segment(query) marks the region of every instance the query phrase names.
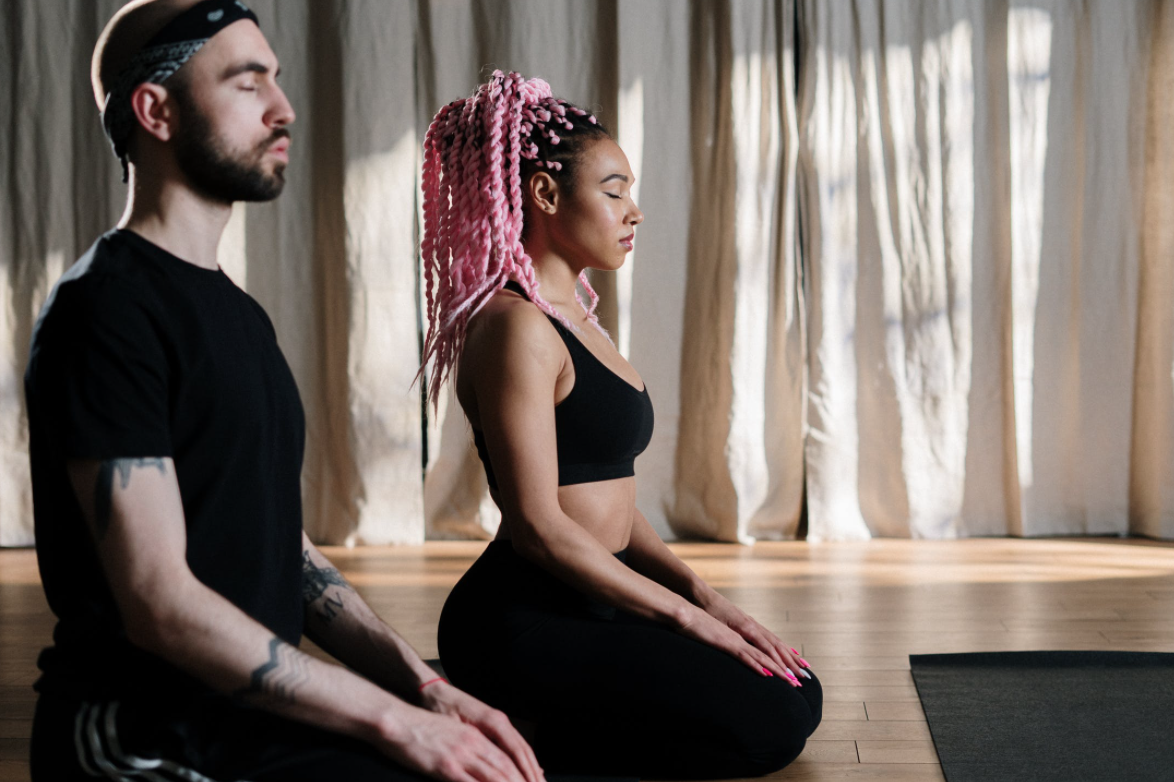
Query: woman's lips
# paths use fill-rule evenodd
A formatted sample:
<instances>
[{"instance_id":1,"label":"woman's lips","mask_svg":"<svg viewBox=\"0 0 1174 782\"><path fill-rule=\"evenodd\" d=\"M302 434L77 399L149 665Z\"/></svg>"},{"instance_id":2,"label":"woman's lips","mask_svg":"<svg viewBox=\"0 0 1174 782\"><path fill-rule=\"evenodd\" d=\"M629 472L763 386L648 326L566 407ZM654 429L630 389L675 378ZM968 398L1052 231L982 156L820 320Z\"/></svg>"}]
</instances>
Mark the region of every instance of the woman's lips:
<instances>
[{"instance_id":1,"label":"woman's lips","mask_svg":"<svg viewBox=\"0 0 1174 782\"><path fill-rule=\"evenodd\" d=\"M634 234L632 234L620 240L620 244L627 250L625 251L630 251L633 249L634 239Z\"/></svg>"}]
</instances>

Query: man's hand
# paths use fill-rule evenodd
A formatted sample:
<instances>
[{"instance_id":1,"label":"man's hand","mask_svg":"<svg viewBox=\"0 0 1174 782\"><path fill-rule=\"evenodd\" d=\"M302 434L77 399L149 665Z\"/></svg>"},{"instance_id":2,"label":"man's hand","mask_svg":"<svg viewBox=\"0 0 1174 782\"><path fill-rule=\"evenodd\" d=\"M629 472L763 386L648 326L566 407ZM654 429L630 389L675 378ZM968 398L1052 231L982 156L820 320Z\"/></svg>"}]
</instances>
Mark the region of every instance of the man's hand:
<instances>
[{"instance_id":1,"label":"man's hand","mask_svg":"<svg viewBox=\"0 0 1174 782\"><path fill-rule=\"evenodd\" d=\"M475 728L507 754L527 782L544 782L543 772L531 748L513 726L506 715L444 681L429 684L421 693L422 706L433 712L458 718L463 723Z\"/></svg>"},{"instance_id":2,"label":"man's hand","mask_svg":"<svg viewBox=\"0 0 1174 782\"><path fill-rule=\"evenodd\" d=\"M433 673L409 644L377 616L326 557L303 535L303 593L309 637L369 681L400 697L405 710L377 722L376 735L369 738L386 754L428 775L451 782L544 782L542 771L530 747L503 714L445 682L434 682L418 691L419 683L433 678ZM423 708L407 705L417 701Z\"/></svg>"},{"instance_id":3,"label":"man's hand","mask_svg":"<svg viewBox=\"0 0 1174 782\"><path fill-rule=\"evenodd\" d=\"M527 767L520 764L489 738L493 733L465 720L457 714L435 713L421 709L413 709L410 717L376 744L383 752L402 764L443 782L542 782L541 772L537 777L519 770ZM448 685L431 685L444 687L474 703L478 703L490 722L500 727L497 717L501 718L509 731L514 731L505 716ZM517 742L530 753L528 745L514 732ZM538 766L531 752L530 758L535 770ZM456 699L444 698L450 703Z\"/></svg>"}]
</instances>

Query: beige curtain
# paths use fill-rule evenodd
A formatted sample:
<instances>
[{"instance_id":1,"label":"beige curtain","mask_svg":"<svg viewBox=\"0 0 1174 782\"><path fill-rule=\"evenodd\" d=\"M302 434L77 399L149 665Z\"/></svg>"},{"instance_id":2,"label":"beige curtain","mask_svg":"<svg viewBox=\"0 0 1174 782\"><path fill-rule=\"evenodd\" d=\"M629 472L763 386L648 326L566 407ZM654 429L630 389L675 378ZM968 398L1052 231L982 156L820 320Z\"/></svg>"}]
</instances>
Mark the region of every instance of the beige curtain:
<instances>
[{"instance_id":1,"label":"beige curtain","mask_svg":"<svg viewBox=\"0 0 1174 782\"><path fill-rule=\"evenodd\" d=\"M1171 142L1169 96L1174 83L1170 5L1158 2L991 2L985 0L861 1L849 3L803 2L800 38L804 42L800 103L803 250L808 279L810 370L806 455L811 537L1124 534L1174 537L1172 346Z\"/></svg>"},{"instance_id":2,"label":"beige curtain","mask_svg":"<svg viewBox=\"0 0 1174 782\"><path fill-rule=\"evenodd\" d=\"M375 1L253 0L262 28L283 63L282 83L297 111L287 186L282 197L272 204L238 206L220 247L224 271L266 307L299 386L307 414L307 451L303 483L306 527L316 539L334 543L423 541L421 404L410 386L418 359L414 200L417 165L415 54L416 3ZM107 148L88 86L89 56L100 29L121 3L108 0L19 0L0 9L0 37L6 56L1 58L0 179L7 192L0 214L0 273L5 288L0 442L4 461L0 482L0 546L32 542L32 520L21 382L32 324L51 285L97 236L116 221L125 201L117 164Z\"/></svg>"},{"instance_id":3,"label":"beige curtain","mask_svg":"<svg viewBox=\"0 0 1174 782\"><path fill-rule=\"evenodd\" d=\"M616 275L597 275L594 284L601 294L602 319L620 348L640 370L654 401L657 423L652 444L638 462L638 505L663 534L672 535L665 519L672 503L681 370L691 195L690 137L693 68L692 41L709 5L665 0L550 2L543 0L512 0L489 3L432 3L421 23L419 71L423 75L418 110L421 137L432 114L444 103L469 93L493 66L547 78L557 94L595 110L616 135L629 158L636 177L635 194L647 216L627 265ZM488 497L481 465L472 447L468 426L458 406L449 398L430 428L425 503L429 537L491 536L500 518Z\"/></svg>"},{"instance_id":4,"label":"beige curtain","mask_svg":"<svg viewBox=\"0 0 1174 782\"><path fill-rule=\"evenodd\" d=\"M7 3L0 7L0 41L5 55L0 59L0 178L5 193L0 206L0 332L0 545L22 545L32 542L32 510L22 381L33 324L51 285L104 229L116 220L121 207L117 163L104 144L88 88L88 53L104 21L120 4L80 0L73 3Z\"/></svg>"},{"instance_id":5,"label":"beige curtain","mask_svg":"<svg viewBox=\"0 0 1174 782\"><path fill-rule=\"evenodd\" d=\"M423 139L430 119L442 105L471 93L496 67L546 79L560 96L594 109L608 128L616 129L619 30L617 2L587 0L552 3L545 0L475 0L471 2L439 2L421 5L417 67L421 76L416 107L419 139ZM425 509L429 538L492 537L500 517L488 494L484 475L463 413L450 395L437 415L430 415L429 462L424 485ZM608 326L615 327L614 297L609 297L610 308L603 314ZM602 285L601 295L613 292L609 280ZM633 167L639 181L641 172Z\"/></svg>"},{"instance_id":6,"label":"beige curtain","mask_svg":"<svg viewBox=\"0 0 1174 782\"><path fill-rule=\"evenodd\" d=\"M691 156L695 187L691 204L681 378L681 413L670 519L673 529L682 535L751 542L754 535L793 536L800 515L803 481L804 343L795 236L796 138L793 9L792 3L701 4L693 10L690 70L695 88L691 103Z\"/></svg>"},{"instance_id":7,"label":"beige curtain","mask_svg":"<svg viewBox=\"0 0 1174 782\"><path fill-rule=\"evenodd\" d=\"M309 421L304 491L307 529L320 542L362 544L490 535L498 523L463 418L451 401L434 417L411 384L418 361L421 323L416 262L419 147L436 108L468 93L496 66L544 77L558 94L592 107L615 131L637 174L637 196L647 216L630 262L619 274L599 277L605 324L644 377L657 408L657 434L638 464L639 506L662 534L732 540L795 536L805 521L811 538L1127 532L1174 538L1174 196L1174 140L1169 103L1174 72L1174 10L1156 0L1113 3L869 0L253 0L298 113L286 192L276 203L238 207L221 246L224 269L269 310L301 390ZM33 320L53 282L119 214L125 194L99 128L86 77L92 43L117 0L16 0L0 8L0 180L7 193L0 215L0 357L0 545L26 544L32 537L21 380Z\"/></svg>"}]
</instances>

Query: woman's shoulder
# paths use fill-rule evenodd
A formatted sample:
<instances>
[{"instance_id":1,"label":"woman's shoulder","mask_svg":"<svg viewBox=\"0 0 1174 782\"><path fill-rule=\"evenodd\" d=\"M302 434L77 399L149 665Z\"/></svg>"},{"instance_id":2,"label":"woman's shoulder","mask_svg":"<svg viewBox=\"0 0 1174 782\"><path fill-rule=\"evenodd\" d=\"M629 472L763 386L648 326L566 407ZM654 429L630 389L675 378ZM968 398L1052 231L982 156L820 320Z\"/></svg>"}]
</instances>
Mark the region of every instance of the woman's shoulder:
<instances>
[{"instance_id":1,"label":"woman's shoulder","mask_svg":"<svg viewBox=\"0 0 1174 782\"><path fill-rule=\"evenodd\" d=\"M466 354L471 353L492 356L498 359L529 356L540 361L554 360L560 365L565 348L557 332L546 315L527 299L509 290L498 291L471 320L467 329L464 350Z\"/></svg>"},{"instance_id":2,"label":"woman's shoulder","mask_svg":"<svg viewBox=\"0 0 1174 782\"><path fill-rule=\"evenodd\" d=\"M496 341L509 337L517 338L522 337L538 338L542 335L557 335L545 314L529 300L509 290L499 290L470 321L467 334L469 339L476 335L484 334Z\"/></svg>"}]
</instances>

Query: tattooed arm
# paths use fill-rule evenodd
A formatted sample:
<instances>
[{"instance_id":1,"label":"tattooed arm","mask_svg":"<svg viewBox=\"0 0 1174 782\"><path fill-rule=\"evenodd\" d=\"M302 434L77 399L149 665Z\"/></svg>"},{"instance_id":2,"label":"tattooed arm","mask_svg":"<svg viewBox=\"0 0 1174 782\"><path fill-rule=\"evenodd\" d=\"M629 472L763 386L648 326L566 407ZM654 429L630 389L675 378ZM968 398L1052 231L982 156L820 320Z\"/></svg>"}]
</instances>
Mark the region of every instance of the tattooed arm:
<instances>
[{"instance_id":1,"label":"tattooed arm","mask_svg":"<svg viewBox=\"0 0 1174 782\"><path fill-rule=\"evenodd\" d=\"M536 782L538 778L525 773L481 730L453 717L411 705L352 671L312 658L286 643L195 577L185 562L186 527L174 466L170 458L70 461L67 472L88 522L99 558L118 607L129 641L229 695L276 714L367 741L395 760L431 776L448 780Z\"/></svg>"},{"instance_id":2,"label":"tattooed arm","mask_svg":"<svg viewBox=\"0 0 1174 782\"><path fill-rule=\"evenodd\" d=\"M435 674L404 639L378 617L341 574L303 533L303 597L305 605L307 635L335 657L378 684L437 713L452 715L477 728L505 751L528 779L537 780L542 774L534 753L503 714L445 682L431 684L421 692L420 685L435 678Z\"/></svg>"},{"instance_id":3,"label":"tattooed arm","mask_svg":"<svg viewBox=\"0 0 1174 782\"><path fill-rule=\"evenodd\" d=\"M325 650L344 663L380 685L408 700L416 701L419 697L419 686L437 676L410 645L389 626L380 619L341 574L303 533L303 594L306 622L306 635Z\"/></svg>"}]
</instances>

